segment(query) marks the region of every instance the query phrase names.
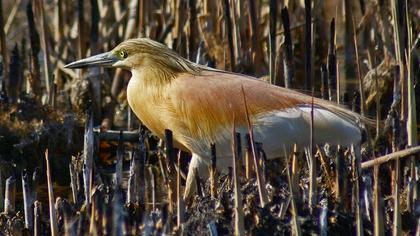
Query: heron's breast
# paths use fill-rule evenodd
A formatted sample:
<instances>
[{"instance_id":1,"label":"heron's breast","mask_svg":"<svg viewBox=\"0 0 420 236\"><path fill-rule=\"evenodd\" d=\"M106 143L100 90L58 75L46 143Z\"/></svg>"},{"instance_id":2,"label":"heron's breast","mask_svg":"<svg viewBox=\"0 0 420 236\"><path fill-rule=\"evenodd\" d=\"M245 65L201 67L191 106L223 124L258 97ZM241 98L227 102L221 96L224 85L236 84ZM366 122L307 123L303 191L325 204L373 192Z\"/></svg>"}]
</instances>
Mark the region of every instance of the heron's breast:
<instances>
[{"instance_id":1,"label":"heron's breast","mask_svg":"<svg viewBox=\"0 0 420 236\"><path fill-rule=\"evenodd\" d=\"M137 78L132 78L129 83L127 87L127 99L129 104L131 108L135 114L139 119L147 128L160 137L162 137L165 128L161 121L161 118L158 109L160 106L161 101L156 98L156 94L153 93L150 88L145 87Z\"/></svg>"}]
</instances>

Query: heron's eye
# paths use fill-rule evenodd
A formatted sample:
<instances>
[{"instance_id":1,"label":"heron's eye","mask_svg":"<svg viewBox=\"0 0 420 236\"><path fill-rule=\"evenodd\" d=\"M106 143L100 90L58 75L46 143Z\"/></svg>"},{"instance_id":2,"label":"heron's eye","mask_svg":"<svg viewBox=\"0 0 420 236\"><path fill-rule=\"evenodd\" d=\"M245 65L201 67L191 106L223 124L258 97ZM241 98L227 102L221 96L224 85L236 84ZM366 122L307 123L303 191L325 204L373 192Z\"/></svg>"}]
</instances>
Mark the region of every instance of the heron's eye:
<instances>
[{"instance_id":1,"label":"heron's eye","mask_svg":"<svg viewBox=\"0 0 420 236\"><path fill-rule=\"evenodd\" d=\"M122 50L119 52L121 58L127 58L128 57L128 53L126 51Z\"/></svg>"}]
</instances>

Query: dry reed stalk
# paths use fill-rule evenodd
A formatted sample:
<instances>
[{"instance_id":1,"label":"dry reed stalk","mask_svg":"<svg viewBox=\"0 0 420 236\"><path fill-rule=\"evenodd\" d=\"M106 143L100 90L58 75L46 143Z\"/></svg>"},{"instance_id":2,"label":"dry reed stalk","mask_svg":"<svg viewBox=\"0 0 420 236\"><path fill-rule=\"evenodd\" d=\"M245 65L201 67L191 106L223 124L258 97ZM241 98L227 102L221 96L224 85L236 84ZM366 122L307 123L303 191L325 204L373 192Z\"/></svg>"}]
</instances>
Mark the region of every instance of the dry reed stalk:
<instances>
[{"instance_id":1,"label":"dry reed stalk","mask_svg":"<svg viewBox=\"0 0 420 236\"><path fill-rule=\"evenodd\" d=\"M34 228L33 230L34 236L39 236L43 235L42 230L42 211L41 202L39 201L35 201L34 204Z\"/></svg>"},{"instance_id":2,"label":"dry reed stalk","mask_svg":"<svg viewBox=\"0 0 420 236\"><path fill-rule=\"evenodd\" d=\"M10 176L10 177L6 179L5 193L4 206L4 212L11 215L15 213L15 209L16 191L16 181L14 177L12 176Z\"/></svg>"},{"instance_id":3,"label":"dry reed stalk","mask_svg":"<svg viewBox=\"0 0 420 236\"><path fill-rule=\"evenodd\" d=\"M380 236L384 235L384 231L383 212L383 202L381 196L380 186L379 181L379 166L374 166L374 208L373 206L374 214L374 235L376 236Z\"/></svg>"},{"instance_id":4,"label":"dry reed stalk","mask_svg":"<svg viewBox=\"0 0 420 236\"><path fill-rule=\"evenodd\" d=\"M175 209L174 204L176 200L176 178L175 163L175 159L173 143L173 138L172 131L165 129L165 145L166 163L168 172L168 203L169 201L168 209L171 214L175 212L174 209Z\"/></svg>"},{"instance_id":5,"label":"dry reed stalk","mask_svg":"<svg viewBox=\"0 0 420 236\"><path fill-rule=\"evenodd\" d=\"M283 59L284 73L284 83L286 88L292 88L293 86L294 76L295 70L294 66L293 49L291 34L290 28L290 24L289 15L287 7L284 7L281 12L282 21L283 23L284 37L284 55L285 55Z\"/></svg>"},{"instance_id":6,"label":"dry reed stalk","mask_svg":"<svg viewBox=\"0 0 420 236\"><path fill-rule=\"evenodd\" d=\"M259 163L257 159L258 158L256 150L255 145L253 134L253 130L250 119L248 109L246 98L246 95L243 86L241 87L242 91L242 94L244 99L244 103L246 114L248 131L250 138L251 148L253 156L255 172L256 172L257 182L260 201L261 207L265 207L266 203L268 203L268 196L267 191L265 187L265 183L261 175Z\"/></svg>"},{"instance_id":7,"label":"dry reed stalk","mask_svg":"<svg viewBox=\"0 0 420 236\"><path fill-rule=\"evenodd\" d=\"M70 178L70 186L72 190L72 194L73 202L76 206L78 203L78 196L77 179L77 172L73 164L71 163L69 164Z\"/></svg>"},{"instance_id":8,"label":"dry reed stalk","mask_svg":"<svg viewBox=\"0 0 420 236\"><path fill-rule=\"evenodd\" d=\"M299 186L299 170L298 155L298 153L299 155L296 142L293 146L292 160L291 167L291 188L293 192L293 195L295 199L295 202L297 206L301 206L302 203L300 199L301 199L300 195Z\"/></svg>"},{"instance_id":9,"label":"dry reed stalk","mask_svg":"<svg viewBox=\"0 0 420 236\"><path fill-rule=\"evenodd\" d=\"M233 17L234 33L233 35L234 39L234 46L236 58L239 64L242 60L242 51L241 32L243 28L244 24L243 25L242 8L242 1L238 0L232 0L230 6L231 4L231 10Z\"/></svg>"},{"instance_id":10,"label":"dry reed stalk","mask_svg":"<svg viewBox=\"0 0 420 236\"><path fill-rule=\"evenodd\" d=\"M353 22L353 39L355 52L357 69L357 75L359 84L360 104L360 111L362 116L364 116L366 111L365 110L365 101L364 88L363 81L361 73L360 62L357 44L357 35L355 27L354 18L355 17L352 18Z\"/></svg>"},{"instance_id":11,"label":"dry reed stalk","mask_svg":"<svg viewBox=\"0 0 420 236\"><path fill-rule=\"evenodd\" d=\"M276 62L276 39L277 17L277 0L270 0L269 9L269 16L270 14L269 21L269 67L270 83L275 85L276 83L276 66L275 68Z\"/></svg>"},{"instance_id":12,"label":"dry reed stalk","mask_svg":"<svg viewBox=\"0 0 420 236\"><path fill-rule=\"evenodd\" d=\"M77 51L78 55L78 59L83 59L86 54L86 49L85 44L86 40L85 33L85 28L84 9L84 1L82 0L78 0L77 3L77 23L78 35L77 40L78 46ZM82 79L82 75L81 71L79 75Z\"/></svg>"},{"instance_id":13,"label":"dry reed stalk","mask_svg":"<svg viewBox=\"0 0 420 236\"><path fill-rule=\"evenodd\" d=\"M336 51L335 42L336 38L335 29L335 19L333 18L330 24L330 34L329 41L327 66L328 72L328 88L329 100L332 101L336 101L337 99L336 93L337 79L337 68Z\"/></svg>"},{"instance_id":14,"label":"dry reed stalk","mask_svg":"<svg viewBox=\"0 0 420 236\"><path fill-rule=\"evenodd\" d=\"M248 9L249 23L250 27L249 27L251 38L251 47L253 62L254 67L256 74L260 74L262 70L261 69L262 53L260 45L259 34L259 30L257 16L255 4L254 0L248 0Z\"/></svg>"},{"instance_id":15,"label":"dry reed stalk","mask_svg":"<svg viewBox=\"0 0 420 236\"><path fill-rule=\"evenodd\" d=\"M10 59L9 70L9 82L7 88L8 94L10 98L9 99L13 104L17 103L18 96L20 92L20 90L22 78L21 74L22 70L21 59L19 54L19 50L17 45L17 43L12 51L12 54Z\"/></svg>"},{"instance_id":16,"label":"dry reed stalk","mask_svg":"<svg viewBox=\"0 0 420 236\"><path fill-rule=\"evenodd\" d=\"M40 21L41 27L41 42L42 48L44 52L43 54L44 64L44 72L47 95L46 103L48 104L52 104L53 100L54 93L54 89L51 71L50 55L49 48L48 34L47 23L45 22L44 5L44 0L40 0L36 1L39 14Z\"/></svg>"},{"instance_id":17,"label":"dry reed stalk","mask_svg":"<svg viewBox=\"0 0 420 236\"><path fill-rule=\"evenodd\" d=\"M291 202L291 206L292 226L292 231L293 235L298 236L302 235L301 229L300 226L298 219L298 209L296 203L296 198L294 195L292 179L290 171L289 159L287 154L286 151L285 146L284 149L284 154L286 158L286 163L287 169L286 167L287 173L287 178L289 187Z\"/></svg>"},{"instance_id":18,"label":"dry reed stalk","mask_svg":"<svg viewBox=\"0 0 420 236\"><path fill-rule=\"evenodd\" d=\"M181 171L177 171L177 228L181 230L181 226L184 222L184 204L182 195L181 190ZM179 168L181 165L181 151L179 151L177 157L177 162Z\"/></svg>"},{"instance_id":19,"label":"dry reed stalk","mask_svg":"<svg viewBox=\"0 0 420 236\"><path fill-rule=\"evenodd\" d=\"M353 41L354 43L354 37L353 32L354 28L352 18L353 20L352 5L352 0L344 0L344 12L343 10L344 16L344 70L345 74L344 83L343 82L344 87L342 87L343 95L346 94L350 95L356 90L355 87L356 84L355 79L356 78L355 73L356 69L355 68L355 61L354 54L355 56L354 46Z\"/></svg>"},{"instance_id":20,"label":"dry reed stalk","mask_svg":"<svg viewBox=\"0 0 420 236\"><path fill-rule=\"evenodd\" d=\"M311 22L312 15L312 11L311 7L312 3L311 0L305 0L305 37L304 35L305 41L305 57L304 62L305 68L305 72L304 89L308 91L308 90L312 88L312 67L311 69L312 62L311 64L312 58L312 39L313 41L312 34L312 26L311 28L312 20Z\"/></svg>"},{"instance_id":21,"label":"dry reed stalk","mask_svg":"<svg viewBox=\"0 0 420 236\"><path fill-rule=\"evenodd\" d=\"M84 178L85 202L89 205L91 201L91 191L93 183L93 166L94 144L93 121L93 116L92 112L89 112L85 126L84 141L83 155L84 173Z\"/></svg>"},{"instance_id":22,"label":"dry reed stalk","mask_svg":"<svg viewBox=\"0 0 420 236\"><path fill-rule=\"evenodd\" d=\"M216 167L217 161L216 152L216 148L215 144L211 144L211 161L210 180L210 185L211 197L213 198L217 198L217 171Z\"/></svg>"},{"instance_id":23,"label":"dry reed stalk","mask_svg":"<svg viewBox=\"0 0 420 236\"><path fill-rule=\"evenodd\" d=\"M34 200L32 197L32 192L30 188L30 178L25 168L22 172L22 188L23 196L24 208L25 224L25 228L32 230L33 228L33 204Z\"/></svg>"},{"instance_id":24,"label":"dry reed stalk","mask_svg":"<svg viewBox=\"0 0 420 236\"><path fill-rule=\"evenodd\" d=\"M394 174L394 180L393 187L394 185L393 191L394 209L393 207L394 212L393 217L393 236L398 236L402 235L401 220L401 215L400 202L399 200L400 196L399 197L400 192L400 159L396 157L395 161L394 170L393 176Z\"/></svg>"},{"instance_id":25,"label":"dry reed stalk","mask_svg":"<svg viewBox=\"0 0 420 236\"><path fill-rule=\"evenodd\" d=\"M317 180L316 159L314 153L314 105L314 84L312 71L313 61L312 63L313 57L312 53L313 39L312 16L312 0L305 0L305 61L304 59L305 67L305 74L304 89L308 90L310 88L312 92L311 94L312 98L311 106L310 127L310 134L309 161L309 200L308 204L312 214L314 213L313 211L317 203Z\"/></svg>"},{"instance_id":26,"label":"dry reed stalk","mask_svg":"<svg viewBox=\"0 0 420 236\"><path fill-rule=\"evenodd\" d=\"M254 171L255 171L254 168L252 161L252 148L251 146L250 135L248 134L245 135L246 144L245 163L245 177L248 179L252 178Z\"/></svg>"},{"instance_id":27,"label":"dry reed stalk","mask_svg":"<svg viewBox=\"0 0 420 236\"><path fill-rule=\"evenodd\" d=\"M115 175L115 183L114 188L119 188L122 186L123 180L123 169L124 151L124 147L123 142L121 137L122 137L123 132L121 129L120 133L120 137L118 141L117 152L116 156Z\"/></svg>"},{"instance_id":28,"label":"dry reed stalk","mask_svg":"<svg viewBox=\"0 0 420 236\"><path fill-rule=\"evenodd\" d=\"M198 174L198 169L194 169L194 175L197 188L197 195L201 197L205 197L203 189L202 184L199 173Z\"/></svg>"},{"instance_id":29,"label":"dry reed stalk","mask_svg":"<svg viewBox=\"0 0 420 236\"><path fill-rule=\"evenodd\" d=\"M224 18L226 26L226 31L228 40L228 44L230 63L230 69L231 71L235 71L236 57L234 48L233 33L232 31L233 29L232 19L231 14L229 0L223 0Z\"/></svg>"},{"instance_id":30,"label":"dry reed stalk","mask_svg":"<svg viewBox=\"0 0 420 236\"><path fill-rule=\"evenodd\" d=\"M4 28L3 15L3 0L0 0L0 44L2 59L2 63L4 67L3 70L3 78L7 78L8 76L8 67L7 69L8 61L8 53L6 41L7 41L5 32ZM6 82L4 81L0 81L0 88ZM5 88L2 88L3 92Z\"/></svg>"},{"instance_id":31,"label":"dry reed stalk","mask_svg":"<svg viewBox=\"0 0 420 236\"><path fill-rule=\"evenodd\" d=\"M362 163L361 166L362 169L366 169L371 167L378 166L391 160L396 160L394 159L400 158L400 159L413 156L420 152L420 146L414 146L416 147L409 148L392 153L367 161Z\"/></svg>"},{"instance_id":32,"label":"dry reed stalk","mask_svg":"<svg viewBox=\"0 0 420 236\"><path fill-rule=\"evenodd\" d=\"M144 37L145 35L144 17L144 1L146 0L138 0L138 17L137 21L138 25L138 37Z\"/></svg>"},{"instance_id":33,"label":"dry reed stalk","mask_svg":"<svg viewBox=\"0 0 420 236\"><path fill-rule=\"evenodd\" d=\"M196 56L197 40L197 17L196 0L188 0L188 6L189 12L188 17L189 25L188 52L188 58L192 61L194 61Z\"/></svg>"},{"instance_id":34,"label":"dry reed stalk","mask_svg":"<svg viewBox=\"0 0 420 236\"><path fill-rule=\"evenodd\" d=\"M352 144L351 151L353 157L352 160L353 183L354 193L355 200L354 201L356 205L355 207L356 227L356 233L358 236L362 236L364 234L363 231L362 207L361 194L361 190L360 192L361 186L361 155L359 147L356 147Z\"/></svg>"},{"instance_id":35,"label":"dry reed stalk","mask_svg":"<svg viewBox=\"0 0 420 236\"><path fill-rule=\"evenodd\" d=\"M3 190L3 176L1 168L0 171L0 212L3 212L4 208L4 194L5 192Z\"/></svg>"},{"instance_id":36,"label":"dry reed stalk","mask_svg":"<svg viewBox=\"0 0 420 236\"><path fill-rule=\"evenodd\" d=\"M4 31L6 35L7 35L11 25L16 17L16 15L21 4L22 0L16 0L14 4L12 9L11 9L8 17L6 22L4 26Z\"/></svg>"},{"instance_id":37,"label":"dry reed stalk","mask_svg":"<svg viewBox=\"0 0 420 236\"><path fill-rule=\"evenodd\" d=\"M53 185L51 177L51 173L49 152L47 148L45 152L46 168L46 172L48 189L49 209L49 216L50 220L51 234L53 236L58 236L58 228L55 210L53 187Z\"/></svg>"},{"instance_id":38,"label":"dry reed stalk","mask_svg":"<svg viewBox=\"0 0 420 236\"><path fill-rule=\"evenodd\" d=\"M30 64L29 69L30 73L29 78L29 84L27 92L34 94L37 99L41 95L40 84L40 80L41 82L39 67L38 54L40 50L40 41L38 33L35 24L34 20L34 16L31 2L29 1L26 7L26 13L28 24L29 35L31 48L30 59Z\"/></svg>"},{"instance_id":39,"label":"dry reed stalk","mask_svg":"<svg viewBox=\"0 0 420 236\"><path fill-rule=\"evenodd\" d=\"M152 206L152 210L153 212L156 208L156 188L155 175L153 169L153 167L149 167L148 169L150 176L150 182L151 194Z\"/></svg>"},{"instance_id":40,"label":"dry reed stalk","mask_svg":"<svg viewBox=\"0 0 420 236\"><path fill-rule=\"evenodd\" d=\"M232 161L233 169L234 195L234 211L235 217L234 234L237 235L245 235L244 219L244 215L242 203L242 197L240 189L240 182L239 177L238 168L241 168L238 166L239 160L239 155L238 151L240 148L238 141L239 139L240 141L240 134L235 132L235 124L233 125L232 136L232 148L233 160Z\"/></svg>"},{"instance_id":41,"label":"dry reed stalk","mask_svg":"<svg viewBox=\"0 0 420 236\"><path fill-rule=\"evenodd\" d=\"M131 151L131 155L130 168L128 182L127 192L126 203L128 204L132 204L136 202L136 190L137 192L135 181L136 177L136 173L135 169L136 169L134 157L134 151Z\"/></svg>"},{"instance_id":42,"label":"dry reed stalk","mask_svg":"<svg viewBox=\"0 0 420 236\"><path fill-rule=\"evenodd\" d=\"M333 177L334 176L333 172L332 172L325 153L318 145L317 147L317 155L318 155L322 166L325 172L328 185L331 191L334 192L334 187L335 189Z\"/></svg>"},{"instance_id":43,"label":"dry reed stalk","mask_svg":"<svg viewBox=\"0 0 420 236\"><path fill-rule=\"evenodd\" d=\"M139 133L140 133L138 141L139 145L138 144L139 149L137 153L136 151L134 157L136 163L136 167L135 171L136 175L136 180L135 182L137 194L136 200L139 206L144 207L146 200L146 161L147 151L145 141L146 137L145 136L144 130L140 127Z\"/></svg>"},{"instance_id":44,"label":"dry reed stalk","mask_svg":"<svg viewBox=\"0 0 420 236\"><path fill-rule=\"evenodd\" d=\"M414 56L413 37L413 31L408 11L408 3L407 1L405 10L406 16L407 33L408 43L406 51L405 49L405 54L407 70L407 75L406 79L407 83L407 121L406 125L407 135L407 143L408 147L410 147L418 145L417 121L416 112L417 114L416 105L416 92L414 87L415 83ZM411 178L415 181L413 191L413 202L416 203L420 200L420 186L420 175L419 177L420 169L420 161L413 156L411 159ZM417 42L417 48L419 48L418 41Z\"/></svg>"},{"instance_id":45,"label":"dry reed stalk","mask_svg":"<svg viewBox=\"0 0 420 236\"><path fill-rule=\"evenodd\" d=\"M56 51L59 52L60 46L61 48L64 33L63 16L63 0L57 0L56 3L56 5L54 9L54 21L55 33L54 37L56 44Z\"/></svg>"},{"instance_id":46,"label":"dry reed stalk","mask_svg":"<svg viewBox=\"0 0 420 236\"><path fill-rule=\"evenodd\" d=\"M339 208L344 208L343 204L345 203L345 197L347 194L347 188L345 182L346 175L345 162L344 158L345 158L342 148L338 146L338 147L335 160L336 167L335 176L336 179L335 184L335 195Z\"/></svg>"}]
</instances>

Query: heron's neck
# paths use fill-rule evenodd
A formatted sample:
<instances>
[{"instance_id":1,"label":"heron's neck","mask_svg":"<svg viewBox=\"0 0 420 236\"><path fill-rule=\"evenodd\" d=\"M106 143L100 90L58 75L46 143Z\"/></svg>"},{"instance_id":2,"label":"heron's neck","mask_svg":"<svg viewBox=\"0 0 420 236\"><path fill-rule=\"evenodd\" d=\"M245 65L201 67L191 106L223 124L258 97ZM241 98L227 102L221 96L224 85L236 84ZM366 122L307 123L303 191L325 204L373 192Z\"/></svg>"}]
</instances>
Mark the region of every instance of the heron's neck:
<instances>
[{"instance_id":1,"label":"heron's neck","mask_svg":"<svg viewBox=\"0 0 420 236\"><path fill-rule=\"evenodd\" d=\"M158 68L153 66L150 66L146 67L136 68L131 70L132 74L132 79L136 80L137 82L142 84L147 88L161 88L166 86L172 82L176 77L176 73L170 70L171 69L162 68Z\"/></svg>"}]
</instances>

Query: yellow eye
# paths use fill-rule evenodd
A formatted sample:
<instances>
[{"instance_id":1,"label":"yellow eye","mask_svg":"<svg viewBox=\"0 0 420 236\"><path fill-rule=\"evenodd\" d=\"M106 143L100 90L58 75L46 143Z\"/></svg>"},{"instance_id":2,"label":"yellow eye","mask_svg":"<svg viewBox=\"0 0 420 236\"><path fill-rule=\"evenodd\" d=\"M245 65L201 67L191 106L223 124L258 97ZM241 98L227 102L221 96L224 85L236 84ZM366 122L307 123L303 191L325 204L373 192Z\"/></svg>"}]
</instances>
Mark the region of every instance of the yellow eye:
<instances>
[{"instance_id":1,"label":"yellow eye","mask_svg":"<svg viewBox=\"0 0 420 236\"><path fill-rule=\"evenodd\" d=\"M127 58L128 54L126 51L122 50L119 52L121 58Z\"/></svg>"}]
</instances>

